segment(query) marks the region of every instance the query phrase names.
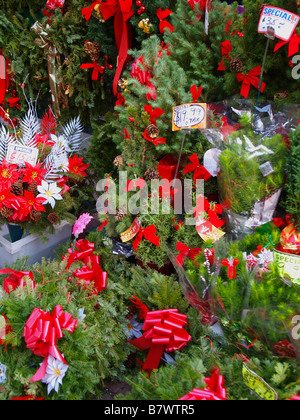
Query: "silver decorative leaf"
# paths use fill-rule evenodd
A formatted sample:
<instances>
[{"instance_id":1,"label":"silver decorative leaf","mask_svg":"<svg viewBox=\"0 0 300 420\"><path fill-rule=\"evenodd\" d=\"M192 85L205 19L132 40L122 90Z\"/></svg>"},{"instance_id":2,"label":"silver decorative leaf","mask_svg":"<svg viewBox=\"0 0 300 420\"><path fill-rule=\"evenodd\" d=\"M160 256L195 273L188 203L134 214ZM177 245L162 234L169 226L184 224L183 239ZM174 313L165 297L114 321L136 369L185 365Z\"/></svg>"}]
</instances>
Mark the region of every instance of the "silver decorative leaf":
<instances>
[{"instance_id":1,"label":"silver decorative leaf","mask_svg":"<svg viewBox=\"0 0 300 420\"><path fill-rule=\"evenodd\" d=\"M10 134L9 132L3 124L0 129L0 163L2 163L3 159L6 159L9 144L13 142L15 140L14 139Z\"/></svg>"},{"instance_id":2,"label":"silver decorative leaf","mask_svg":"<svg viewBox=\"0 0 300 420\"><path fill-rule=\"evenodd\" d=\"M25 146L32 147L36 147L37 143L35 139L36 134L40 134L40 123L38 118L36 112L32 106L30 106L28 111L24 118L21 121L20 126L20 130L21 134L20 143Z\"/></svg>"},{"instance_id":3,"label":"silver decorative leaf","mask_svg":"<svg viewBox=\"0 0 300 420\"><path fill-rule=\"evenodd\" d=\"M79 115L78 117L73 119L69 122L63 127L63 134L72 153L76 152L80 151L80 150L82 146L83 136L82 136L84 128L81 123Z\"/></svg>"}]
</instances>

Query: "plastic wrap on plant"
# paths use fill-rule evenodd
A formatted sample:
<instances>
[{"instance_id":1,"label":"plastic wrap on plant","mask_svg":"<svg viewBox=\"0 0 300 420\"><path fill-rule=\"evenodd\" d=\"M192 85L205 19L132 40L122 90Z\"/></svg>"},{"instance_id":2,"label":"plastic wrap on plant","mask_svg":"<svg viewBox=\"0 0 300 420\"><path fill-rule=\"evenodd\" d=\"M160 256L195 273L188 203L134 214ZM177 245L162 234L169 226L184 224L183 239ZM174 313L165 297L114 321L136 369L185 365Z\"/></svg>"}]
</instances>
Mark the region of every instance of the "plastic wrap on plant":
<instances>
[{"instance_id":1,"label":"plastic wrap on plant","mask_svg":"<svg viewBox=\"0 0 300 420\"><path fill-rule=\"evenodd\" d=\"M133 256L133 250L131 245L126 245L122 243L115 240L113 240L113 254L115 255L124 256L127 258L129 258Z\"/></svg>"}]
</instances>

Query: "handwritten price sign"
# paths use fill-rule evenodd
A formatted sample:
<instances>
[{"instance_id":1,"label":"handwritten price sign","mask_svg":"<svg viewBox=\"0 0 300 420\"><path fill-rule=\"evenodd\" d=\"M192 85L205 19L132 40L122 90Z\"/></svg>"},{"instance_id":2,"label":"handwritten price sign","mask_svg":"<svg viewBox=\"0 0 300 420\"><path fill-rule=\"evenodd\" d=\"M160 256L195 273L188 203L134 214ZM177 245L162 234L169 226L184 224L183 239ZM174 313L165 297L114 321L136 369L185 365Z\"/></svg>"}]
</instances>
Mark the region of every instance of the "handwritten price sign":
<instances>
[{"instance_id":1,"label":"handwritten price sign","mask_svg":"<svg viewBox=\"0 0 300 420\"><path fill-rule=\"evenodd\" d=\"M35 166L37 162L38 156L38 149L20 145L9 144L6 160L10 163L13 164L21 165L19 166L25 166L25 162L30 164L33 166Z\"/></svg>"},{"instance_id":2,"label":"handwritten price sign","mask_svg":"<svg viewBox=\"0 0 300 420\"><path fill-rule=\"evenodd\" d=\"M289 41L297 26L299 22L300 17L286 10L275 7L269 6L265 6L261 15L258 28L258 33L267 33L270 27L275 31L275 37L287 42Z\"/></svg>"},{"instance_id":3,"label":"handwritten price sign","mask_svg":"<svg viewBox=\"0 0 300 420\"><path fill-rule=\"evenodd\" d=\"M173 122L172 127L174 132L179 130L192 128L193 129L202 129L206 128L207 114L207 109L206 104L198 104L192 103L178 106L173 108Z\"/></svg>"}]
</instances>

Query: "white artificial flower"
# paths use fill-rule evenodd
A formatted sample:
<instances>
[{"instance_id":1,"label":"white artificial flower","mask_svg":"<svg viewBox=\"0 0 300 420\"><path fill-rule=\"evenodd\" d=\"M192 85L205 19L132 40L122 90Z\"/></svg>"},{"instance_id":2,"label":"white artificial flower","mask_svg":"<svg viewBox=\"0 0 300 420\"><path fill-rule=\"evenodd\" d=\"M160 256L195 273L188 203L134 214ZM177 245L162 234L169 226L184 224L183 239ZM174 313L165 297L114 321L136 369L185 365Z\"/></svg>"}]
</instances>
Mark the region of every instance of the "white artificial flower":
<instances>
[{"instance_id":1,"label":"white artificial flower","mask_svg":"<svg viewBox=\"0 0 300 420\"><path fill-rule=\"evenodd\" d=\"M76 317L79 321L83 321L86 317L86 314L84 314L84 308L80 308L77 313L77 317Z\"/></svg>"},{"instance_id":2,"label":"white artificial flower","mask_svg":"<svg viewBox=\"0 0 300 420\"><path fill-rule=\"evenodd\" d=\"M58 393L59 385L62 385L62 380L64 377L68 369L68 365L67 365L56 359L53 356L49 355L48 360L47 368L45 377L42 379L42 383L46 384L48 385L47 390L48 396L53 389L56 393Z\"/></svg>"},{"instance_id":3,"label":"white artificial flower","mask_svg":"<svg viewBox=\"0 0 300 420\"><path fill-rule=\"evenodd\" d=\"M53 209L55 206L55 201L58 200L58 201L63 199L63 197L59 194L62 190L62 189L58 187L56 182L50 183L45 182L47 181L42 181L42 185L38 186L38 190L40 194L39 193L38 197L44 197L46 201L42 204L46 204L49 203Z\"/></svg>"},{"instance_id":4,"label":"white artificial flower","mask_svg":"<svg viewBox=\"0 0 300 420\"><path fill-rule=\"evenodd\" d=\"M139 323L136 319L136 314L129 322L124 332L128 338L128 339L139 338L143 335L141 331L144 324L143 323Z\"/></svg>"},{"instance_id":5,"label":"white artificial flower","mask_svg":"<svg viewBox=\"0 0 300 420\"><path fill-rule=\"evenodd\" d=\"M72 151L65 137L63 136L57 136L52 134L51 137L52 142L54 142L60 149L64 148L67 153L68 151L68 153Z\"/></svg>"},{"instance_id":6,"label":"white artificial flower","mask_svg":"<svg viewBox=\"0 0 300 420\"><path fill-rule=\"evenodd\" d=\"M6 373L7 367L1 363L0 364L0 383L5 383L6 379Z\"/></svg>"}]
</instances>

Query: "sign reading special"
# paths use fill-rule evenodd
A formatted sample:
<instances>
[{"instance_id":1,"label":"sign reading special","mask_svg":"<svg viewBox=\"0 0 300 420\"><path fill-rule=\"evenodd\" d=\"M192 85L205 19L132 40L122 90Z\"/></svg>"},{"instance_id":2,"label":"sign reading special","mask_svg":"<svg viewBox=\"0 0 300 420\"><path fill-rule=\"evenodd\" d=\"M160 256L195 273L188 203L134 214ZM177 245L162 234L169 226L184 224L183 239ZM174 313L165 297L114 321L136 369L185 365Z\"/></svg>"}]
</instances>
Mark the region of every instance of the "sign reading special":
<instances>
[{"instance_id":1,"label":"sign reading special","mask_svg":"<svg viewBox=\"0 0 300 420\"><path fill-rule=\"evenodd\" d=\"M23 165L25 166L25 162L30 164L33 166L35 166L37 162L39 152L37 148L34 148L26 146L13 144L8 145L8 150L6 160L10 163L12 164Z\"/></svg>"},{"instance_id":2,"label":"sign reading special","mask_svg":"<svg viewBox=\"0 0 300 420\"><path fill-rule=\"evenodd\" d=\"M186 104L178 106L173 108L173 116L172 127L173 131L177 131L185 129L202 129L206 128L207 122L207 104L203 104L189 103L191 104Z\"/></svg>"},{"instance_id":3,"label":"sign reading special","mask_svg":"<svg viewBox=\"0 0 300 420\"><path fill-rule=\"evenodd\" d=\"M289 279L293 283L300 285L300 256L298 255L289 254L274 250L274 261L279 270L281 277Z\"/></svg>"},{"instance_id":4,"label":"sign reading special","mask_svg":"<svg viewBox=\"0 0 300 420\"><path fill-rule=\"evenodd\" d=\"M288 42L293 34L299 22L300 18L299 16L286 10L279 8L271 6L265 6L261 15L258 28L258 33L267 33L271 27L275 32L275 37L276 37L286 42Z\"/></svg>"}]
</instances>

